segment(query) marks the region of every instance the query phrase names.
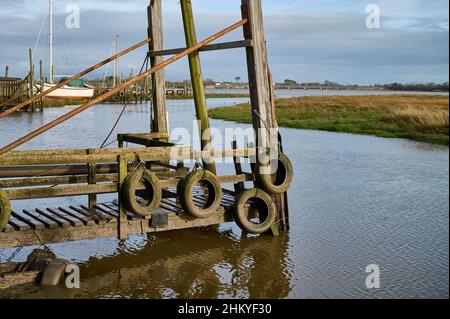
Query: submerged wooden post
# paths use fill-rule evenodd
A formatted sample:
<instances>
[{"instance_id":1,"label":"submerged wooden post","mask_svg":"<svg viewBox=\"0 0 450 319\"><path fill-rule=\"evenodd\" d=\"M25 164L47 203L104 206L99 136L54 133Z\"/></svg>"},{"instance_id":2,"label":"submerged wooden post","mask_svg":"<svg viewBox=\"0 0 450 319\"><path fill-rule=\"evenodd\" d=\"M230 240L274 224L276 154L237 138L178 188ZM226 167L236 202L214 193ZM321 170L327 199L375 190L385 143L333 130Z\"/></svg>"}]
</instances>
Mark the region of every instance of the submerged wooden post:
<instances>
[{"instance_id":1,"label":"submerged wooden post","mask_svg":"<svg viewBox=\"0 0 450 319\"><path fill-rule=\"evenodd\" d=\"M128 169L127 164L126 157L122 155L118 156L119 168L119 172L118 195L119 214L118 227L118 236L120 240L125 240L128 236L128 222L127 211L120 196L122 189L124 183L128 173Z\"/></svg>"},{"instance_id":2,"label":"submerged wooden post","mask_svg":"<svg viewBox=\"0 0 450 319\"><path fill-rule=\"evenodd\" d=\"M96 163L89 163L88 166L88 184L91 185L95 185L96 183ZM97 195L95 194L89 194L88 197L88 206L89 208L93 208L97 203ZM95 153L95 150L91 149L90 148L87 152L88 155L91 155Z\"/></svg>"},{"instance_id":3,"label":"submerged wooden post","mask_svg":"<svg viewBox=\"0 0 450 319\"><path fill-rule=\"evenodd\" d=\"M212 140L210 132L210 126L203 80L200 58L198 51L191 53L188 57L194 98L196 110L197 118L200 123L200 137L202 150L210 150L212 147ZM191 0L181 0L181 6L186 42L188 48L195 46L197 43L197 39L193 14ZM204 162L203 164L206 170L210 171L216 175L216 167L214 161L209 161L209 163Z\"/></svg>"},{"instance_id":4,"label":"submerged wooden post","mask_svg":"<svg viewBox=\"0 0 450 319\"><path fill-rule=\"evenodd\" d=\"M153 112L153 118L150 126L151 132L168 133L167 120L166 97L165 70L161 69L152 75L152 88ZM163 35L162 12L162 7L161 0L151 0L150 4L148 7L148 38L153 39L149 44L149 51L156 51L163 50ZM163 62L165 58L161 57L150 57L151 68Z\"/></svg>"}]
</instances>

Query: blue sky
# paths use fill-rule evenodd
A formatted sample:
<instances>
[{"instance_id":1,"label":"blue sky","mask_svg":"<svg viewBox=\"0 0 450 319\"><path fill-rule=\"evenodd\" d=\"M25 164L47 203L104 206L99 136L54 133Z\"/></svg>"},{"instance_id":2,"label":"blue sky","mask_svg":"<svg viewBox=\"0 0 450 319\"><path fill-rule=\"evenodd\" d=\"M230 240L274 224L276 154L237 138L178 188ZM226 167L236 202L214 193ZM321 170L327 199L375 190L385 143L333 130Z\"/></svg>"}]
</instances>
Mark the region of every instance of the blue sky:
<instances>
[{"instance_id":1,"label":"blue sky","mask_svg":"<svg viewBox=\"0 0 450 319\"><path fill-rule=\"evenodd\" d=\"M330 80L345 83L368 84L398 82L448 82L449 52L448 16L449 2L445 0L357 0L263 0L266 32L270 63L274 77L278 82L288 78L303 82L310 82ZM117 0L55 0L55 61L57 74L71 74L102 59L110 53L112 38L120 33L122 49L146 38L146 0L121 1ZM2 7L0 14L0 69L9 64L12 75L23 76L27 70L27 51L29 47L34 47L43 19L47 11L47 0L0 0ZM240 0L193 0L199 38L203 38L238 20L240 16ZM245 56L243 49L202 54L204 77L219 80L231 80L237 75L246 79ZM178 0L163 0L166 48L183 46L184 42ZM73 2L81 8L81 29L65 29L64 24L66 16L65 7ZM126 74L139 68L146 51L142 49L121 59L121 71ZM365 24L367 16L366 9L367 4L377 4L381 11L381 29L368 29ZM167 68L168 80L183 80L189 78L187 64L183 61ZM47 61L46 38L44 33L34 59ZM238 30L223 41L240 39L242 34ZM102 76L103 70L92 76Z\"/></svg>"}]
</instances>

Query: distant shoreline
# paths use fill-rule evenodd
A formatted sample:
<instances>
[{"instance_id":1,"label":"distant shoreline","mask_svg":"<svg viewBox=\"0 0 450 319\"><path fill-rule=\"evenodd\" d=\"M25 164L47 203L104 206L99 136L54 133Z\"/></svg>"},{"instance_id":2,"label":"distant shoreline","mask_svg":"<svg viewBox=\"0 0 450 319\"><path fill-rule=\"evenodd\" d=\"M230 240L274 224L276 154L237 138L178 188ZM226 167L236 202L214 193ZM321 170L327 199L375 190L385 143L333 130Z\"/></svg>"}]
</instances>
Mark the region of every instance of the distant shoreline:
<instances>
[{"instance_id":1,"label":"distant shoreline","mask_svg":"<svg viewBox=\"0 0 450 319\"><path fill-rule=\"evenodd\" d=\"M388 138L401 138L444 145L449 145L449 101L448 96L442 95L374 95L352 96L312 96L276 99L278 125L285 127L303 129L309 129L370 135ZM251 123L251 113L249 109L249 104L241 104L236 106L215 108L209 111L211 118L242 123Z\"/></svg>"}]
</instances>

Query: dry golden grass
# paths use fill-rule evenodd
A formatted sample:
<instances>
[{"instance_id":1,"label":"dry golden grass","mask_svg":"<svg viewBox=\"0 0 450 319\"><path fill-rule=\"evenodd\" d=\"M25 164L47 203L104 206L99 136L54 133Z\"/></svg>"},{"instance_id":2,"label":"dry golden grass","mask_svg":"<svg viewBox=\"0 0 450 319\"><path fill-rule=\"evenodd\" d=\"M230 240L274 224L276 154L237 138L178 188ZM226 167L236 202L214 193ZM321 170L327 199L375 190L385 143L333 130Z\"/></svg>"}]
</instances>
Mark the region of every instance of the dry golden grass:
<instances>
[{"instance_id":1,"label":"dry golden grass","mask_svg":"<svg viewBox=\"0 0 450 319\"><path fill-rule=\"evenodd\" d=\"M323 130L375 135L385 137L398 137L443 144L448 144L449 126L449 101L448 96L438 95L372 95L368 96L335 96L313 97L302 97L286 99L280 99L276 100L278 121L281 126L298 128ZM246 123L250 123L250 114L249 105L239 105L235 107L226 107L211 110L211 117Z\"/></svg>"}]
</instances>

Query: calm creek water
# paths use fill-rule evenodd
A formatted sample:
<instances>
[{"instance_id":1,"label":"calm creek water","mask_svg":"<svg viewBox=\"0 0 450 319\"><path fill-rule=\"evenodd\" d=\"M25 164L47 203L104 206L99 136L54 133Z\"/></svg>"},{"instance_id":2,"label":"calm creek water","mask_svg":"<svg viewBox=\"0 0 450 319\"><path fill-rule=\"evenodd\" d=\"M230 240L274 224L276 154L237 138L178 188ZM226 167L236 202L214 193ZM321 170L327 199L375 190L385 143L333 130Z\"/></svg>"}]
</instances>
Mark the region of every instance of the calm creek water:
<instances>
[{"instance_id":1,"label":"calm creek water","mask_svg":"<svg viewBox=\"0 0 450 319\"><path fill-rule=\"evenodd\" d=\"M247 237L233 224L221 225L219 232L200 230L178 231L146 236L132 236L125 242L107 239L52 245L52 249L58 256L80 264L82 280L81 290L70 291L61 287L46 289L32 286L11 292L3 297L30 298L266 298L449 298L449 149L445 147L402 140L303 130L282 129L285 151L295 165L295 182L290 192L291 231L279 237ZM101 144L121 110L121 105L99 105L27 144L23 149L68 148L93 148ZM5 144L74 108L48 108L41 114L21 114L0 120L0 145ZM147 105L130 105L116 132L145 132L148 124L149 113ZM169 101L170 126L192 128L193 106L192 101ZM86 197L65 199L24 201L13 204L16 209L63 204L85 203ZM368 264L377 264L381 269L381 289L367 290L365 284L366 276L365 269ZM245 99L212 99L208 101L210 107L229 105L249 100ZM228 127L248 127L213 119L211 125L222 130ZM23 261L32 248L24 248L16 254L13 261ZM0 250L0 261L4 262L15 250ZM220 173L232 173L232 165L220 166Z\"/></svg>"}]
</instances>

